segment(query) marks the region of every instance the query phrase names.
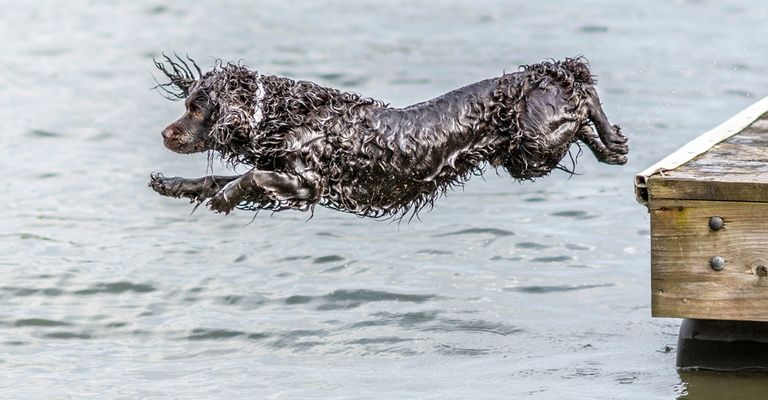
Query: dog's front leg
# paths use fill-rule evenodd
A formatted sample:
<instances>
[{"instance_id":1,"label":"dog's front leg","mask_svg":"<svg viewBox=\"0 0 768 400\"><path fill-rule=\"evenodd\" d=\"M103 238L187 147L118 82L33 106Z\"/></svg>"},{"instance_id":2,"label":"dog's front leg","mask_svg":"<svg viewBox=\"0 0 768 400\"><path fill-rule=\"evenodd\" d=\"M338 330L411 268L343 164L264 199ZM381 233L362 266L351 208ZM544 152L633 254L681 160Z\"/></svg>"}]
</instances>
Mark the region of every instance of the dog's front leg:
<instances>
[{"instance_id":1,"label":"dog's front leg","mask_svg":"<svg viewBox=\"0 0 768 400\"><path fill-rule=\"evenodd\" d=\"M191 179L179 177L166 177L159 173L151 173L148 186L160 194L164 196L179 198L187 198L195 202L201 202L205 199L214 196L223 187L227 184L239 178L239 176L209 176Z\"/></svg>"},{"instance_id":2,"label":"dog's front leg","mask_svg":"<svg viewBox=\"0 0 768 400\"><path fill-rule=\"evenodd\" d=\"M320 194L315 181L306 176L288 173L253 169L230 182L211 198L207 204L212 211L228 214L233 209L240 203L244 201L252 202L258 207L276 210L291 208L301 210L305 210L318 201Z\"/></svg>"}]
</instances>

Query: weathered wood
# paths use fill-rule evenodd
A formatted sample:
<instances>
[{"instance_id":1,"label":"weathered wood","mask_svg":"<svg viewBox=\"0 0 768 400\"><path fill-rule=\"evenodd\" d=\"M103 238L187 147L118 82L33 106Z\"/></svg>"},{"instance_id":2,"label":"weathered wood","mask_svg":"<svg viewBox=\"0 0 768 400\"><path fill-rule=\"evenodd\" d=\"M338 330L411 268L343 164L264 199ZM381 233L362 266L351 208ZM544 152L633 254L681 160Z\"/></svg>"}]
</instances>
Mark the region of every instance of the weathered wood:
<instances>
[{"instance_id":1,"label":"weathered wood","mask_svg":"<svg viewBox=\"0 0 768 400\"><path fill-rule=\"evenodd\" d=\"M647 188L649 178L655 175L674 170L698 156L708 151L713 147L734 135L742 132L756 122L765 119L768 108L768 97L766 97L714 128L689 142L673 153L636 175L635 180L635 194L637 201L644 205L648 205L649 195Z\"/></svg>"},{"instance_id":2,"label":"weathered wood","mask_svg":"<svg viewBox=\"0 0 768 400\"><path fill-rule=\"evenodd\" d=\"M768 240L768 203L723 201L659 200L652 197L649 206L651 216L652 312L653 316L710 319L768 321ZM725 227L717 232L709 229L709 218L719 215L725 222ZM710 266L710 258L721 255L727 262L723 271L715 271Z\"/></svg>"},{"instance_id":3,"label":"weathered wood","mask_svg":"<svg viewBox=\"0 0 768 400\"><path fill-rule=\"evenodd\" d=\"M768 97L755 104L714 129L697 138L663 160L636 176L636 195L641 203L648 206L651 217L651 250L652 312L654 316L725 320L768 321ZM716 231L709 228L709 218L719 215L725 222L725 228ZM710 260L717 255L725 260L725 268L717 271L710 266Z\"/></svg>"},{"instance_id":4,"label":"weathered wood","mask_svg":"<svg viewBox=\"0 0 768 400\"><path fill-rule=\"evenodd\" d=\"M647 179L648 199L682 199L736 201L768 201L768 147L768 114L763 114L742 131L737 134L714 146L706 152L675 169L658 173Z\"/></svg>"},{"instance_id":5,"label":"weathered wood","mask_svg":"<svg viewBox=\"0 0 768 400\"><path fill-rule=\"evenodd\" d=\"M741 181L724 175L724 180L699 180L687 178L666 179L654 176L648 180L648 189L651 199L688 199L722 201L759 202L768 201L768 183Z\"/></svg>"}]
</instances>

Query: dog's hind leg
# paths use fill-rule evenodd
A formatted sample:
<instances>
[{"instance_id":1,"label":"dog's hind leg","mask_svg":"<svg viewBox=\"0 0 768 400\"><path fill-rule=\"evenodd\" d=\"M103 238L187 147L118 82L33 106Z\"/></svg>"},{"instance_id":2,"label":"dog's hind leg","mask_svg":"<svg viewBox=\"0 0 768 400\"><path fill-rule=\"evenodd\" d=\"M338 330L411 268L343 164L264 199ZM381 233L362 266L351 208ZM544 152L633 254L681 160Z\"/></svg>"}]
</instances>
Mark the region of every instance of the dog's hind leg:
<instances>
[{"instance_id":1,"label":"dog's hind leg","mask_svg":"<svg viewBox=\"0 0 768 400\"><path fill-rule=\"evenodd\" d=\"M525 112L520 115L520 124L522 129L541 134L541 147L550 148L558 148L569 145L577 134L580 122L583 117L568 110L568 103L559 87L552 85L548 85L531 91L528 95L525 106Z\"/></svg>"},{"instance_id":2,"label":"dog's hind leg","mask_svg":"<svg viewBox=\"0 0 768 400\"><path fill-rule=\"evenodd\" d=\"M178 177L166 177L159 173L152 173L150 177L149 187L164 196L179 198L187 198L193 201L200 202L215 195L223 187L230 182L240 177L238 176L209 176L198 178L190 179Z\"/></svg>"},{"instance_id":3,"label":"dog's hind leg","mask_svg":"<svg viewBox=\"0 0 768 400\"><path fill-rule=\"evenodd\" d=\"M628 138L622 134L619 126L610 124L601 106L600 100L594 87L586 87L587 96L586 105L590 121L594 124L600 139L603 143L605 148L612 152L620 154L627 154L629 150L627 142Z\"/></svg>"},{"instance_id":4,"label":"dog's hind leg","mask_svg":"<svg viewBox=\"0 0 768 400\"><path fill-rule=\"evenodd\" d=\"M224 213L228 213L240 203L245 202L253 203L257 207L275 210L288 209L306 210L320 199L320 190L317 181L308 176L286 173L253 169L227 184L208 201L207 205L212 211Z\"/></svg>"},{"instance_id":5,"label":"dog's hind leg","mask_svg":"<svg viewBox=\"0 0 768 400\"><path fill-rule=\"evenodd\" d=\"M607 164L616 165L622 165L626 163L627 159L626 155L615 152L607 148L605 144L601 140L598 135L593 130L591 126L585 124L579 131L576 136L577 139L585 143L599 161Z\"/></svg>"},{"instance_id":6,"label":"dog's hind leg","mask_svg":"<svg viewBox=\"0 0 768 400\"><path fill-rule=\"evenodd\" d=\"M560 161L565 157L571 144L575 141L579 129L588 116L587 109L574 109L572 103L559 86L552 84L548 84L535 88L526 95L523 112L519 114L519 124L522 139L504 163L507 170L513 177L520 179L529 179L546 175L559 165Z\"/></svg>"}]
</instances>

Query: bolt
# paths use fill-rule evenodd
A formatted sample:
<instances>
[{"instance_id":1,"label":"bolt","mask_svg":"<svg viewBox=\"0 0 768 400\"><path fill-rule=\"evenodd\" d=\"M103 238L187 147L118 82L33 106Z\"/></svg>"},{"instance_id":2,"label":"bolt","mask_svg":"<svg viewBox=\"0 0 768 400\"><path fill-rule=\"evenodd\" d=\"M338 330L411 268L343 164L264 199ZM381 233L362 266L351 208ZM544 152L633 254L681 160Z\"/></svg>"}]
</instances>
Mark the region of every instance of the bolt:
<instances>
[{"instance_id":1,"label":"bolt","mask_svg":"<svg viewBox=\"0 0 768 400\"><path fill-rule=\"evenodd\" d=\"M718 231L724 227L724 222L722 218L717 216L712 216L709 221L709 225L710 229L714 231Z\"/></svg>"},{"instance_id":2,"label":"bolt","mask_svg":"<svg viewBox=\"0 0 768 400\"><path fill-rule=\"evenodd\" d=\"M713 270L718 271L722 271L725 267L725 261L723 257L719 256L716 256L711 258L710 262L710 266Z\"/></svg>"},{"instance_id":3,"label":"bolt","mask_svg":"<svg viewBox=\"0 0 768 400\"><path fill-rule=\"evenodd\" d=\"M762 265L758 265L756 268L755 272L757 276L762 278L768 276L768 269L766 266Z\"/></svg>"}]
</instances>

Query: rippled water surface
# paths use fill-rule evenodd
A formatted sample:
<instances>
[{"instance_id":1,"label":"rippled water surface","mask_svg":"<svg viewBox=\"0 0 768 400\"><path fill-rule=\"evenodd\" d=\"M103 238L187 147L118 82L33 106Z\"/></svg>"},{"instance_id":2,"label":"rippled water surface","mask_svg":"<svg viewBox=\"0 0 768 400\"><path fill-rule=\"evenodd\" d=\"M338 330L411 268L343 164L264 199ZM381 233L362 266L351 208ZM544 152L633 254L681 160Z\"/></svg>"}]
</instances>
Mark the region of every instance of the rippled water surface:
<instances>
[{"instance_id":1,"label":"rippled water surface","mask_svg":"<svg viewBox=\"0 0 768 400\"><path fill-rule=\"evenodd\" d=\"M765 378L759 376L679 375L674 367L678 321L650 318L648 216L632 195L632 175L766 94L767 2L662 1L438 2L418 6L413 2L230 2L76 1L5 2L0 18L0 157L3 171L0 228L0 398L72 398L487 399L508 398L727 399L766 391ZM157 196L145 186L151 171L196 177L206 173L206 156L179 156L162 148L159 131L181 113L182 105L164 100L151 89L152 59L163 51L188 53L209 68L216 59L241 61L263 72L308 79L404 106L545 58L585 55L591 62L607 114L631 136L632 153L627 167L599 166L588 153L581 156L576 177L560 173L533 183L520 184L490 172L438 201L436 209L409 223L366 220L321 209L311 219L304 213L211 215L184 202Z\"/></svg>"}]
</instances>

